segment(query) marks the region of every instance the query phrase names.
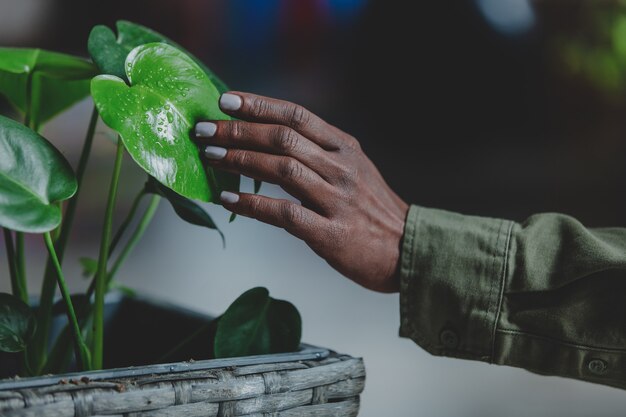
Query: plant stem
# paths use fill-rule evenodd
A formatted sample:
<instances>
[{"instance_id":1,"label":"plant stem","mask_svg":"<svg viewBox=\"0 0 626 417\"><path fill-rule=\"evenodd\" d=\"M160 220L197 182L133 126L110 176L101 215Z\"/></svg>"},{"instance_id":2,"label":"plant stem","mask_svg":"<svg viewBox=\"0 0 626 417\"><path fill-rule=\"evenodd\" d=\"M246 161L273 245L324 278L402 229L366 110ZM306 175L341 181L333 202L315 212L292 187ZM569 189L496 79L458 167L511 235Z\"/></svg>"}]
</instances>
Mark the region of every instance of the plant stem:
<instances>
[{"instance_id":1,"label":"plant stem","mask_svg":"<svg viewBox=\"0 0 626 417\"><path fill-rule=\"evenodd\" d=\"M60 224L56 227L56 228L52 230L51 235L53 239L53 242L56 242L59 238L63 222L63 217ZM59 209L61 213L63 213L63 209L64 207L63 202L56 202L55 204Z\"/></svg>"},{"instance_id":2,"label":"plant stem","mask_svg":"<svg viewBox=\"0 0 626 417\"><path fill-rule=\"evenodd\" d=\"M24 242L24 232L15 232L16 241L16 245L15 249L16 255L16 262L17 276L21 289L24 293L25 301L28 305L28 297L26 279L25 247Z\"/></svg>"},{"instance_id":3,"label":"plant stem","mask_svg":"<svg viewBox=\"0 0 626 417\"><path fill-rule=\"evenodd\" d=\"M142 189L135 198L133 202L130 210L122 224L121 224L112 240L109 249L109 257L112 253L119 242L124 233L132 221L135 215L140 202L143 197L146 193L144 189Z\"/></svg>"},{"instance_id":4,"label":"plant stem","mask_svg":"<svg viewBox=\"0 0 626 417\"><path fill-rule=\"evenodd\" d=\"M25 111L23 124L27 127L31 127L32 100L32 96L33 78L34 71L30 71L27 77L26 84Z\"/></svg>"},{"instance_id":5,"label":"plant stem","mask_svg":"<svg viewBox=\"0 0 626 417\"><path fill-rule=\"evenodd\" d=\"M22 283L19 278L15 251L11 231L5 228L3 231L4 235L6 249L9 268L11 280L12 291L13 295L21 299L23 302L28 303L28 297L24 287L22 287Z\"/></svg>"},{"instance_id":6,"label":"plant stem","mask_svg":"<svg viewBox=\"0 0 626 417\"><path fill-rule=\"evenodd\" d=\"M63 221L56 245L62 263L66 246L68 241L76 211L79 197L82 190L82 186L85 173L91 151L98 118L98 112L94 105L91 116L86 136L76 170L76 176L78 188L76 194L69 201L63 217Z\"/></svg>"},{"instance_id":7,"label":"plant stem","mask_svg":"<svg viewBox=\"0 0 626 417\"><path fill-rule=\"evenodd\" d=\"M109 192L103 227L98 263L98 267L95 279L94 319L93 361L94 369L101 369L103 364L104 319L104 297L106 292L107 268L112 225L112 220L124 152L124 146L121 138L118 138L117 151Z\"/></svg>"},{"instance_id":8,"label":"plant stem","mask_svg":"<svg viewBox=\"0 0 626 417\"><path fill-rule=\"evenodd\" d=\"M149 225L158 207L161 197L154 194L132 235L126 244L111 270L107 275L106 287L109 288L114 276L140 239ZM69 346L66 341L69 334L69 329L67 326L58 337L43 370L44 373L56 373L61 372L63 368L62 363L66 361L66 353ZM82 324L81 328L88 322L93 313L92 305L90 305ZM87 298L91 298L95 289L95 280L92 281L86 293ZM137 208L132 209L127 218L131 220ZM112 249L112 243L108 254L111 255ZM139 195L146 195L143 191ZM137 197L135 201L140 201Z\"/></svg>"},{"instance_id":9,"label":"plant stem","mask_svg":"<svg viewBox=\"0 0 626 417\"><path fill-rule=\"evenodd\" d=\"M109 273L107 279L107 287L113 279L121 266L137 244L145 232L155 214L161 199L160 195L152 195L150 202L133 233L114 264Z\"/></svg>"},{"instance_id":10,"label":"plant stem","mask_svg":"<svg viewBox=\"0 0 626 417\"><path fill-rule=\"evenodd\" d=\"M46 232L44 235L44 239L46 246L56 270L57 282L65 303L66 310L68 321L72 329L72 335L74 340L76 360L81 370L90 370L89 350L83 340L80 328L75 313L68 288L65 281L59 260L55 251L54 245L50 233Z\"/></svg>"},{"instance_id":11,"label":"plant stem","mask_svg":"<svg viewBox=\"0 0 626 417\"><path fill-rule=\"evenodd\" d=\"M32 364L35 372L40 372L46 360L48 340L48 335L52 316L51 312L54 301L56 279L53 262L49 257L46 265L40 299L38 319L38 326L33 343L30 351ZM71 230L77 206L78 199L82 189L82 184L93 142L94 135L98 117L97 109L94 107L76 171L76 175L78 187L77 193L68 202L58 239L55 240L55 246L59 261L62 264L67 244Z\"/></svg>"},{"instance_id":12,"label":"plant stem","mask_svg":"<svg viewBox=\"0 0 626 417\"><path fill-rule=\"evenodd\" d=\"M117 272L139 241L145 232L155 214L161 199L161 197L157 195L153 195L148 206L140 219L138 224L116 260L111 270L107 273L106 286L108 289ZM86 293L87 297L90 298L94 292L95 286L95 280L92 281ZM110 248L109 255L110 256L112 252L112 248Z\"/></svg>"}]
</instances>

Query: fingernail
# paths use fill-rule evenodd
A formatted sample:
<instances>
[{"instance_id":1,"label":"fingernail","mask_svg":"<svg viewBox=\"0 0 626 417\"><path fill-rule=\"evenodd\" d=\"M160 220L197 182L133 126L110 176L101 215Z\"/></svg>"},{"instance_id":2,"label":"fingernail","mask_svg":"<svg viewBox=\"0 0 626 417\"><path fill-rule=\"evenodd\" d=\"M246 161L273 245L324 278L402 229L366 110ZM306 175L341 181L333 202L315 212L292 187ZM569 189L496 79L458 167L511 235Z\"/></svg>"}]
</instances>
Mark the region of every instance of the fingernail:
<instances>
[{"instance_id":1,"label":"fingernail","mask_svg":"<svg viewBox=\"0 0 626 417\"><path fill-rule=\"evenodd\" d=\"M197 122L195 129L195 133L196 137L205 137L209 138L214 136L216 132L217 128L217 124L210 122L199 122L198 124Z\"/></svg>"},{"instance_id":2,"label":"fingernail","mask_svg":"<svg viewBox=\"0 0 626 417\"><path fill-rule=\"evenodd\" d=\"M224 158L227 152L225 148L213 146L207 146L204 150L204 152L205 156L209 159L218 160Z\"/></svg>"},{"instance_id":3,"label":"fingernail","mask_svg":"<svg viewBox=\"0 0 626 417\"><path fill-rule=\"evenodd\" d=\"M232 204L234 204L238 202L240 198L238 194L226 191L222 191L220 195L220 198L223 203Z\"/></svg>"},{"instance_id":4,"label":"fingernail","mask_svg":"<svg viewBox=\"0 0 626 417\"><path fill-rule=\"evenodd\" d=\"M224 93L220 98L219 104L222 110L235 111L240 108L242 104L242 100L240 96L228 93Z\"/></svg>"}]
</instances>

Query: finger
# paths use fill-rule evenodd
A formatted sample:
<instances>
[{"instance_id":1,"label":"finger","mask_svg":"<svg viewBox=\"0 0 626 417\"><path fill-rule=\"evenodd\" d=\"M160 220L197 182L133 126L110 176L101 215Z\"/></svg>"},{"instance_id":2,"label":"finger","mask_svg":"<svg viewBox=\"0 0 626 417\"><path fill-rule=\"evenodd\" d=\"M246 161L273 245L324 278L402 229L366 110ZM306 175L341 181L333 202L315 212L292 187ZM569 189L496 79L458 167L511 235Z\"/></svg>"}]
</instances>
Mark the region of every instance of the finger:
<instances>
[{"instance_id":1,"label":"finger","mask_svg":"<svg viewBox=\"0 0 626 417\"><path fill-rule=\"evenodd\" d=\"M258 122L284 125L293 129L302 135L308 138L326 150L339 150L343 145L343 132L327 123L303 107L290 102L270 98L242 92L229 92L222 95L219 103L222 110L241 119Z\"/></svg>"},{"instance_id":2,"label":"finger","mask_svg":"<svg viewBox=\"0 0 626 417\"><path fill-rule=\"evenodd\" d=\"M196 125L196 138L201 145L211 145L223 147L260 151L277 155L285 155L296 159L315 171L321 173L328 171L328 165L332 163L329 153L325 151L317 145L290 128L282 125L272 125L239 121L217 121L213 122L201 122Z\"/></svg>"},{"instance_id":3,"label":"finger","mask_svg":"<svg viewBox=\"0 0 626 417\"><path fill-rule=\"evenodd\" d=\"M329 204L337 198L335 188L328 183L312 170L294 158L269 154L253 151L237 149L228 149L212 146L207 146L204 153L211 166L218 169L247 176L259 180L280 185L288 193L303 202L313 205L325 212L329 208Z\"/></svg>"},{"instance_id":4,"label":"finger","mask_svg":"<svg viewBox=\"0 0 626 417\"><path fill-rule=\"evenodd\" d=\"M222 192L220 196L221 201L224 207L236 214L256 219L262 222L276 226L284 229L293 235L305 241L310 241L314 240L315 235L320 233L328 227L328 220L312 211L302 206L286 200L269 198L261 195L242 193Z\"/></svg>"}]
</instances>

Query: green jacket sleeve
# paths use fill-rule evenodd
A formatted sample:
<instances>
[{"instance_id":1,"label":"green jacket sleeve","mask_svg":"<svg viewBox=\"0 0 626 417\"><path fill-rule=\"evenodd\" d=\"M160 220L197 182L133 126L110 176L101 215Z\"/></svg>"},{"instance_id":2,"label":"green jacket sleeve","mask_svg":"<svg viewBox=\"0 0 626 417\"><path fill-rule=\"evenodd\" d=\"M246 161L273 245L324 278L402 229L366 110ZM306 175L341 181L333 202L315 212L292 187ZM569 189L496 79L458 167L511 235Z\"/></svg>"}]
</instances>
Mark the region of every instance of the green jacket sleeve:
<instances>
[{"instance_id":1,"label":"green jacket sleeve","mask_svg":"<svg viewBox=\"0 0 626 417\"><path fill-rule=\"evenodd\" d=\"M556 214L538 214L521 223L503 220L462 215L445 211L412 206L409 211L404 234L400 270L401 336L410 338L431 354L470 359L523 368L536 373L561 376L626 388L626 228L588 229L572 217Z\"/></svg>"}]
</instances>

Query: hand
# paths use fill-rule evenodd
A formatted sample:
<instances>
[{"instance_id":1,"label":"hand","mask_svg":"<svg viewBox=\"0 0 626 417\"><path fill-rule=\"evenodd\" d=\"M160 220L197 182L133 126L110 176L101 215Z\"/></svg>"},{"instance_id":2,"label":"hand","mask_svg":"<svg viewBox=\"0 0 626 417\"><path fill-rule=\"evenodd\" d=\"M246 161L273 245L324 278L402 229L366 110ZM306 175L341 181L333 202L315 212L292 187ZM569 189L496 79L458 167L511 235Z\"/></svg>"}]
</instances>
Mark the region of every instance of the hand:
<instances>
[{"instance_id":1,"label":"hand","mask_svg":"<svg viewBox=\"0 0 626 417\"><path fill-rule=\"evenodd\" d=\"M339 272L366 288L382 292L395 292L399 290L398 268L400 253L400 246L408 205L397 196L385 182L377 169L362 151L356 139L325 122L302 107L288 102L239 92L222 94L219 105L223 111L241 120L204 122L196 124L196 136L208 162L212 167L279 185L290 194L301 201L301 205L287 200L280 200L252 194L223 192L220 197L224 207L237 214L250 217L283 228L306 243Z\"/></svg>"}]
</instances>

